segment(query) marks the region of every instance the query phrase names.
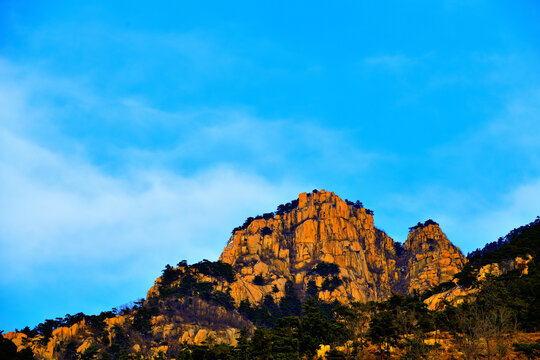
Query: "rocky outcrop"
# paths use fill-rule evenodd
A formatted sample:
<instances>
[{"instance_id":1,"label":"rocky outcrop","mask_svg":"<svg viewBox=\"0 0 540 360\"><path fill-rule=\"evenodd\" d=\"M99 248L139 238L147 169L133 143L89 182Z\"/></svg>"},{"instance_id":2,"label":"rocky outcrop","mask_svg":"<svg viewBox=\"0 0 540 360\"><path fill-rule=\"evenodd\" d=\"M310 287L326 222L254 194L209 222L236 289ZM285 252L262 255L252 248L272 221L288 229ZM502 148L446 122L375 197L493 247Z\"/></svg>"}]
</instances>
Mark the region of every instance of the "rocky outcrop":
<instances>
[{"instance_id":1,"label":"rocky outcrop","mask_svg":"<svg viewBox=\"0 0 540 360\"><path fill-rule=\"evenodd\" d=\"M227 344L233 346L237 346L237 340L240 334L240 330L235 328L227 328L219 331L211 330L194 325L184 331L179 340L183 343L195 344L199 345L207 343L222 343Z\"/></svg>"},{"instance_id":2,"label":"rocky outcrop","mask_svg":"<svg viewBox=\"0 0 540 360\"><path fill-rule=\"evenodd\" d=\"M431 221L416 227L409 235L401 254L395 252L398 245L385 233L374 227L372 211L341 199L332 192L321 191L300 194L296 206L288 212L271 217L254 220L244 228L235 231L220 257L221 261L231 264L238 274L238 281L231 285L231 294L236 301L247 299L256 303L269 294L277 298L283 295L284 283L291 279L299 293L305 294L310 283L315 284L318 290L317 296L324 300L337 300L342 302L380 300L387 298L393 291L409 293L415 290L422 291L440 283L451 280L467 261L459 249L450 242L437 224ZM313 272L313 267L322 262L338 265L339 271L335 276L335 286L328 287L328 277ZM264 277L265 285L254 285L255 276Z\"/></svg>"},{"instance_id":3,"label":"rocky outcrop","mask_svg":"<svg viewBox=\"0 0 540 360\"><path fill-rule=\"evenodd\" d=\"M292 280L295 287L301 294L305 293L310 282L314 282L318 289L319 298L327 300L335 299L343 302L358 301L381 300L390 295L393 285L397 280L394 241L383 232L374 227L373 217L367 209L349 205L333 193L322 190L318 192L300 194L297 207L286 213L267 219L256 219L244 229L235 232L220 257L221 261L231 264L238 274L238 281L231 285L231 294L237 300L248 299L253 302L259 302L267 293L279 298L282 294L286 280ZM329 275L313 273L312 269L321 262L336 264L339 268L338 273ZM263 276L266 285L254 285L255 276ZM337 279L334 286L323 283L331 276ZM278 289L277 293L273 292L274 287Z\"/></svg>"},{"instance_id":4,"label":"rocky outcrop","mask_svg":"<svg viewBox=\"0 0 540 360\"><path fill-rule=\"evenodd\" d=\"M456 280L454 280L455 284L453 288L434 294L425 300L424 301L430 310L442 310L448 304L456 306L468 300L472 300L479 291L479 287L473 287L465 288L458 285ZM507 272L517 270L520 275L527 275L529 263L534 259L530 254L524 257L517 257L497 263L491 263L483 266L476 270L475 271L477 281L481 282L487 280L489 276L497 277L507 273Z\"/></svg>"},{"instance_id":5,"label":"rocky outcrop","mask_svg":"<svg viewBox=\"0 0 540 360\"><path fill-rule=\"evenodd\" d=\"M425 223L412 228L405 243L404 249L405 255L401 260L401 269L404 275L403 281L399 288L403 292L410 293L415 290L420 291L425 290L444 282L451 281L456 273L460 271L467 261L458 247L454 246L447 238L440 228L439 225L432 221L428 221Z\"/></svg>"},{"instance_id":6,"label":"rocky outcrop","mask_svg":"<svg viewBox=\"0 0 540 360\"><path fill-rule=\"evenodd\" d=\"M528 255L523 258L522 257L518 257L497 263L491 263L483 266L478 270L477 277L478 280L485 280L488 275L499 276L513 270L518 270L521 275L528 275L528 270L529 262L531 262L533 258L531 255Z\"/></svg>"},{"instance_id":7,"label":"rocky outcrop","mask_svg":"<svg viewBox=\"0 0 540 360\"><path fill-rule=\"evenodd\" d=\"M17 352L27 347L31 348L34 354L41 359L55 359L59 357L59 349L62 344L66 344L72 342L76 342L82 339L86 334L86 324L84 318L83 320L69 327L59 327L53 330L49 339L45 342L42 341L43 336L39 335L32 338L29 338L26 334L18 332L10 332L3 334L3 337L12 341L17 347ZM76 351L80 353L84 352L85 348L81 348ZM87 343L91 343L92 340L88 340Z\"/></svg>"},{"instance_id":8,"label":"rocky outcrop","mask_svg":"<svg viewBox=\"0 0 540 360\"><path fill-rule=\"evenodd\" d=\"M4 338L5 338L12 341L15 345L17 347L17 351L19 351L25 348L28 341L28 337L26 334L18 332L8 332L4 334L2 334Z\"/></svg>"},{"instance_id":9,"label":"rocky outcrop","mask_svg":"<svg viewBox=\"0 0 540 360\"><path fill-rule=\"evenodd\" d=\"M427 304L429 310L443 310L447 303L453 306L457 306L465 301L472 295L476 294L480 290L471 288L467 289L457 286L453 288L433 295L423 301Z\"/></svg>"},{"instance_id":10,"label":"rocky outcrop","mask_svg":"<svg viewBox=\"0 0 540 360\"><path fill-rule=\"evenodd\" d=\"M301 301L311 295L328 302L337 300L343 303L386 300L393 292L409 293L416 290L421 291L451 279L462 268L466 261L458 248L451 244L437 224L432 221L414 227L403 246L374 226L373 213L359 202L354 203L341 199L332 192L323 190L300 194L297 200L278 207L278 211L247 220L242 226L235 229L218 262L205 261L189 266L183 261L176 267L167 267L147 294L147 299L142 306L122 313L108 315L99 326L85 324L84 320L70 327L60 327L55 329L48 341L40 341L40 336L28 340L23 333L3 334L19 346L31 345L38 357L45 359L61 357L57 350L61 344L75 343L79 354L96 347L122 340L132 352L152 357L162 353L175 354L174 346L185 343L194 344L223 343L235 346L241 328L251 333L255 327L236 307L247 300L252 304L259 304L270 296L276 303L292 291Z\"/></svg>"}]
</instances>

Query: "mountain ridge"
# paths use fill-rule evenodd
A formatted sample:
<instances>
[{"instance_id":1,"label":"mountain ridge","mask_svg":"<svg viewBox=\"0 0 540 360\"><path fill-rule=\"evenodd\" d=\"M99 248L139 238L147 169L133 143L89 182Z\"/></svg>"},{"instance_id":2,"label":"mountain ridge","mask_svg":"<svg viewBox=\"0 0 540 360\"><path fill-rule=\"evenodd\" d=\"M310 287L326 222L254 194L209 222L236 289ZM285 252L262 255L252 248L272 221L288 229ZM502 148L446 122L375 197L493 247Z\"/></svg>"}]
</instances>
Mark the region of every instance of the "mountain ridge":
<instances>
[{"instance_id":1,"label":"mountain ridge","mask_svg":"<svg viewBox=\"0 0 540 360\"><path fill-rule=\"evenodd\" d=\"M115 339L122 338L124 329L133 329L132 348L121 351L139 351L142 343L158 352L160 347L151 344L180 342L200 344L210 338L235 346L242 327L252 332L257 324L271 325L271 311L278 312L280 316L299 315L302 303L311 298L327 303L349 303L387 300L395 292L406 294L423 291L444 282L451 281L467 261L459 249L450 242L437 224L432 219L412 227L405 244L397 243L383 231L374 226L373 211L364 208L362 203L343 200L332 192L315 190L310 193L302 193L290 203L279 206L276 212L248 219L242 226L235 228L218 261L205 261L192 265L182 260L176 267L167 265L162 274L148 291L146 300L122 314L104 313L98 316L83 317L83 324L69 321L59 327L52 321L43 325L39 335L32 338L34 352L44 359L61 358L62 354L54 350L66 342L83 339L76 351L82 353L104 341L113 347ZM28 342L21 332L5 334L21 346ZM107 341L94 339L91 334L97 331L108 337ZM174 351L169 346L166 351Z\"/></svg>"},{"instance_id":2,"label":"mountain ridge","mask_svg":"<svg viewBox=\"0 0 540 360\"><path fill-rule=\"evenodd\" d=\"M318 298L322 300L336 299L341 302L383 300L393 292L410 293L415 290L421 291L445 281L451 280L467 261L459 249L450 242L437 224L432 220L412 228L403 248L383 231L374 226L372 211L363 207L360 202L353 203L340 198L332 192L316 191L309 193L301 193L297 199L286 206L288 211L271 217L267 215L236 229L220 257L221 261L231 264L251 282L256 275L267 276L271 285L281 286L285 277L293 277L296 288L306 292L309 281L315 281L317 286L321 286L321 280L308 276L309 269L321 262L333 263L340 267L339 279L343 283L331 291L323 291ZM238 299L254 293L235 288L232 296ZM265 294L258 294L251 299L258 303ZM241 267L249 263L253 266Z\"/></svg>"}]
</instances>

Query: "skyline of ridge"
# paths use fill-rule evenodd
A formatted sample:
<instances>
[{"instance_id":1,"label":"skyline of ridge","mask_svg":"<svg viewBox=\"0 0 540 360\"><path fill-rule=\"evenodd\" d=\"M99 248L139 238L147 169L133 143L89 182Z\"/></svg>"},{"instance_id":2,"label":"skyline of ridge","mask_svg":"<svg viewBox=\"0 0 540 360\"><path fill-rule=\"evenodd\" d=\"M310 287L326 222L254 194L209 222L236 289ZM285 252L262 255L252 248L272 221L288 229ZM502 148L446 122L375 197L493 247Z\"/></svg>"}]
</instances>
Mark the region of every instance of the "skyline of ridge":
<instances>
[{"instance_id":1,"label":"skyline of ridge","mask_svg":"<svg viewBox=\"0 0 540 360\"><path fill-rule=\"evenodd\" d=\"M303 192L298 195L298 197L285 204L281 204L277 205L277 210L279 210L281 206L285 205L285 207L292 204L294 206L285 211L285 215L295 209L299 208L299 200L302 196L307 194L308 198L313 193L328 193L345 202L350 207L356 207L355 203L358 204L358 203L362 204L360 207L365 209L367 214L375 218L374 211L370 209L365 208L361 202L357 201L355 202L348 199L343 199L333 192L325 189L314 189L309 192ZM233 229L228 241L225 245L230 244L230 242L235 236L236 231L247 228L254 220L264 219L271 214L274 219L276 215L276 211L270 211L272 212L258 214L253 217L249 216L244 223L244 225L236 227ZM408 234L407 238L419 227L423 227L434 224L438 228L440 228L439 224L431 218L424 221L419 221L408 228ZM99 309L95 314L115 308L120 309L124 306L129 306L140 298L146 298L146 292L136 299L132 299L124 303L116 305L110 308L104 309ZM401 241L401 242L389 236L389 238L392 242L401 244L401 245L405 244L405 240ZM218 260L223 254L227 246L224 246L220 256L215 259L211 259L211 261ZM203 261L208 259L193 259L192 264ZM464 256L468 255L457 246L458 252ZM374 226L374 228L385 233L385 231L379 227ZM0 329L3 331L13 331L17 328L9 329ZM186 261L186 259L180 259L178 263ZM446 240L450 240L450 244L455 245L450 238ZM441 228L442 236L446 236L444 232ZM471 250L472 251L482 249L482 246L479 248ZM32 329L31 323L24 326L28 326ZM86 315L95 315L88 312ZM45 321L45 319L36 321L41 322ZM56 318L58 316L49 316L52 318ZM72 314L81 312L82 311L77 311ZM23 329L20 326L18 330ZM401 257L401 254L396 257ZM60 317L62 315L56 314ZM486 245L489 241L483 245Z\"/></svg>"},{"instance_id":2,"label":"skyline of ridge","mask_svg":"<svg viewBox=\"0 0 540 360\"><path fill-rule=\"evenodd\" d=\"M410 226L430 218L439 223L449 239L467 253L538 217L540 198L540 99L540 5L536 0L511 3L412 0L408 2L377 3L349 1L331 6L324 2L259 4L241 0L232 4L164 1L154 5L143 2L116 3L100 0L85 3L5 0L0 3L0 288L0 329L20 328L66 312L94 313L140 298L166 263L217 258L232 229L248 217L267 212L309 190L323 187L353 201L359 200L375 212L375 224L397 241L404 242Z\"/></svg>"}]
</instances>

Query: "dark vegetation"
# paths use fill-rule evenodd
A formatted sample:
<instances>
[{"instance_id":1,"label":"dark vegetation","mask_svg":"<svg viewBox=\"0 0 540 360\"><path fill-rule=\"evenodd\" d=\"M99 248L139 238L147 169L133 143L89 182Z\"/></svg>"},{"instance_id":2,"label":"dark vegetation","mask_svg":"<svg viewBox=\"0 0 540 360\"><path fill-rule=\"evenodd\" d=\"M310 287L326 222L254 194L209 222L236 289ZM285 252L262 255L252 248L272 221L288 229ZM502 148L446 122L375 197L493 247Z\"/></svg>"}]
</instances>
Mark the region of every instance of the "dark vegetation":
<instances>
[{"instance_id":1,"label":"dark vegetation","mask_svg":"<svg viewBox=\"0 0 540 360\"><path fill-rule=\"evenodd\" d=\"M412 232L418 229L421 229L430 225L439 225L438 223L431 219L429 219L424 222L425 223L418 222L417 225L410 227L409 228L409 232Z\"/></svg>"},{"instance_id":2,"label":"dark vegetation","mask_svg":"<svg viewBox=\"0 0 540 360\"><path fill-rule=\"evenodd\" d=\"M363 203L358 200L355 202L345 199L346 204L357 209L361 209L365 207L364 206ZM374 211L370 209L365 209L366 213L370 215L374 215Z\"/></svg>"},{"instance_id":3,"label":"dark vegetation","mask_svg":"<svg viewBox=\"0 0 540 360\"><path fill-rule=\"evenodd\" d=\"M20 351L17 351L17 346L13 342L9 340L4 338L0 330L0 359L13 360L34 360L34 354L30 348L25 348Z\"/></svg>"},{"instance_id":4,"label":"dark vegetation","mask_svg":"<svg viewBox=\"0 0 540 360\"><path fill-rule=\"evenodd\" d=\"M475 287L480 288L480 294L485 296L486 300L491 297L491 301L498 301L497 306L504 306L505 310L513 316L520 328L525 331L540 331L540 263L536 258L540 250L540 217L536 217L535 221L511 231L503 238L493 243L488 244L482 249L468 255L470 261L455 277L458 281L458 285L465 287ZM515 269L497 277L492 277L484 282L477 282L477 273L479 268L486 264L500 262L512 259L518 256L524 257L532 254L533 260L527 264L527 275L523 274L523 268Z\"/></svg>"},{"instance_id":5,"label":"dark vegetation","mask_svg":"<svg viewBox=\"0 0 540 360\"><path fill-rule=\"evenodd\" d=\"M489 277L484 281L478 282L475 278L479 263L473 262L456 275L459 286L479 288L479 292L467 302L457 306L447 305L443 311L429 311L423 301L431 295L456 287L453 282L442 283L426 292L409 296L394 294L385 302L354 303L349 306L343 306L337 303L329 304L316 300L316 295L319 290L313 280L308 283L306 291L308 297L303 306L295 293L292 283L288 284L287 297L276 303L271 296L267 296L261 305L254 306L243 300L238 310L258 326L252 338L241 338L236 348L219 346L187 347L181 351L179 357L197 354L214 359L293 359L313 356L319 344L328 344L334 347L353 339L352 352L347 355L335 350L327 356L334 359L350 359L364 355L368 344L377 345L377 355L382 359L389 356L391 347L397 348L402 359L421 359L438 356L437 334L444 331L453 335L456 347L467 359L484 358L502 358L512 349L530 360L540 355L540 342L509 344L506 336L517 329L528 332L540 332L540 285L538 267L533 261L529 265L529 272L526 276L518 269L497 277ZM505 245L509 249L520 249L507 252L512 255L538 254L538 242L540 238L538 220L507 235ZM330 279L339 273L339 268L333 264L320 263L310 271L310 275L319 275ZM499 248L482 254L485 263L508 258L500 256ZM426 345L424 339L436 336L435 345ZM412 230L436 223L429 219Z\"/></svg>"},{"instance_id":6,"label":"dark vegetation","mask_svg":"<svg viewBox=\"0 0 540 360\"><path fill-rule=\"evenodd\" d=\"M173 297L187 300L183 307L189 307L191 303L191 298L196 297L215 305L231 310L235 308L233 299L228 292L214 290L215 283L197 280L197 274L207 275L230 282L235 281L235 275L231 265L217 261L213 262L205 260L189 266L185 260L178 264L177 269L167 264L162 273L161 281L158 287L160 294L160 298ZM98 315L88 315L81 313L73 315L68 314L64 317L59 317L55 319L48 319L31 329L27 327L19 331L25 334L29 337L42 336L41 343L46 344L52 335L53 330L63 327L69 327L84 320L91 331L95 334L97 338L104 339L108 336L105 319L114 317L119 314L133 314L132 328L143 335L147 335L151 329L151 318L162 310L156 306L156 299L150 299L146 304L142 299L131 304L124 305L121 309L115 309L103 312ZM200 320L194 317L193 321Z\"/></svg>"},{"instance_id":7,"label":"dark vegetation","mask_svg":"<svg viewBox=\"0 0 540 360\"><path fill-rule=\"evenodd\" d=\"M397 257L399 257L404 253L404 249L403 244L397 241L395 241L394 244L395 253Z\"/></svg>"},{"instance_id":8,"label":"dark vegetation","mask_svg":"<svg viewBox=\"0 0 540 360\"><path fill-rule=\"evenodd\" d=\"M325 277L325 276L338 275L339 273L339 268L337 264L325 262L320 262L311 270L307 273L310 274L316 274Z\"/></svg>"},{"instance_id":9,"label":"dark vegetation","mask_svg":"<svg viewBox=\"0 0 540 360\"><path fill-rule=\"evenodd\" d=\"M266 226L262 228L260 232L262 236L271 235L272 233L272 229L270 229L270 228Z\"/></svg>"},{"instance_id":10,"label":"dark vegetation","mask_svg":"<svg viewBox=\"0 0 540 360\"><path fill-rule=\"evenodd\" d=\"M261 274L259 274L254 277L253 284L260 286L264 286L266 282L264 278Z\"/></svg>"},{"instance_id":11,"label":"dark vegetation","mask_svg":"<svg viewBox=\"0 0 540 360\"><path fill-rule=\"evenodd\" d=\"M437 358L439 348L437 337L442 331L454 335L456 348L468 359L485 358L503 358L512 347L504 337L515 329L516 320L521 327L524 302L514 298L513 289L506 283L490 279L482 283L476 300L457 306L448 305L443 311L429 311L420 295L405 296L396 293L383 302L354 303L349 306L343 306L336 302L329 304L309 297L301 306L297 299L293 311L287 311L283 300L277 304L268 296L261 305L253 307L247 302L242 302L240 311L259 325L250 340L243 331L237 347L220 345L184 346L177 355L177 359L290 359L311 358L320 344L329 344L334 350L328 354L327 359L354 359L366 357L369 343L377 347L376 355L382 359L397 351L403 359L416 359ZM529 358L537 358L540 347L538 343L514 343L513 348ZM351 340L349 354L344 354L334 348ZM533 327L524 326L521 330L537 331L539 323L537 318ZM423 340L435 337L435 345L427 345ZM450 287L449 283L439 285L441 290ZM294 297L291 284L289 296Z\"/></svg>"},{"instance_id":12,"label":"dark vegetation","mask_svg":"<svg viewBox=\"0 0 540 360\"><path fill-rule=\"evenodd\" d=\"M308 275L318 275L325 278L322 283L320 290L327 290L331 291L335 289L342 284L342 280L337 276L340 273L338 265L334 264L335 263L319 262L313 269L308 272ZM319 290L316 286L315 282L308 284L310 288L307 293L313 293L313 297Z\"/></svg>"},{"instance_id":13,"label":"dark vegetation","mask_svg":"<svg viewBox=\"0 0 540 360\"><path fill-rule=\"evenodd\" d=\"M217 283L208 281L201 281L198 275L200 274L231 282L235 280L235 275L231 265L220 261L212 262L204 260L190 266L183 260L176 269L167 264L163 271L161 281L158 286L159 293L159 297L166 297L173 296L179 298L192 297L196 297L215 304L223 306L227 309L234 309L234 301L229 292L224 292L213 289Z\"/></svg>"},{"instance_id":14,"label":"dark vegetation","mask_svg":"<svg viewBox=\"0 0 540 360\"><path fill-rule=\"evenodd\" d=\"M276 301L268 294L260 305L244 300L237 307L229 294L216 290L216 281L201 281L201 275L233 282L235 275L231 265L207 260L191 265L182 260L175 269L168 264L163 271L158 296L95 315L76 314L45 321L32 329L26 328L20 331L31 337L41 335L46 344L54 329L63 326L70 326L84 319L96 342L80 355L75 351L81 345L71 341L58 349L61 359L90 359L119 360L142 359L142 355L132 354L132 345L153 339L151 318L157 314L201 325L243 328L236 348L210 341L202 345L191 345L162 342L171 346L168 353L154 356L154 360L169 358L184 359L296 359L313 357L320 344L330 345L333 350L327 355L327 359L350 359L366 357L369 344L376 346L378 358L388 358L390 353L399 353L402 359L416 359L437 358L439 333L446 332L453 335L456 348L468 359L487 358L502 358L512 349L526 358L532 359L540 357L540 342L509 344L506 336L514 331L540 332L540 267L535 259L529 263L527 275L519 268L498 277L489 277L484 281L477 281L476 272L482 264L500 261L529 254L535 256L539 253L540 229L540 217L531 223L512 231L494 246L484 248L469 255L471 260L456 277L459 286L478 288L475 297L457 306L447 305L443 311L429 311L423 300L432 295L453 288L454 282L443 283L421 294L415 293L410 296L394 294L384 302L353 303L348 306L317 300L318 291L338 286L339 266L324 262L317 264L309 273L327 278L319 289L313 280L308 283L305 296L301 299L292 282L288 281L285 286L285 296ZM35 358L30 349L18 351L12 342L0 337L0 359L28 360ZM131 314L134 320L122 326L117 325L108 331L104 320L118 314ZM349 341L350 354L344 354L334 348ZM435 337L435 345L427 345L423 340ZM249 329L252 323L258 327L253 331ZM262 276L254 281L265 283ZM223 307L231 311L219 311Z\"/></svg>"},{"instance_id":15,"label":"dark vegetation","mask_svg":"<svg viewBox=\"0 0 540 360\"><path fill-rule=\"evenodd\" d=\"M276 305L268 296L261 305L254 307L245 302L241 304L241 312L250 317L258 326L250 340L246 330L242 333L237 347L220 345L184 346L177 355L177 359L289 359L312 358L320 344L329 344L333 350L326 358L333 359L353 359L366 357L369 343L377 347L376 353L382 359L397 351L403 359L416 359L437 358L438 347L437 336L441 331L454 335L456 348L470 359L481 357L493 358L506 355L512 346L505 340L505 334L513 331L519 312L519 301L513 301L511 293L504 285L490 279L482 284L480 292L476 300L456 307L448 305L443 311L430 311L419 295L407 296L395 294L383 302L354 303L349 306L343 306L336 302L330 304L309 297L303 304L297 304L292 312L284 311L283 301ZM538 343L516 343L514 349L533 359L540 349ZM350 353L346 355L334 348L354 339L349 345ZM428 345L423 341L435 335L435 345Z\"/></svg>"},{"instance_id":16,"label":"dark vegetation","mask_svg":"<svg viewBox=\"0 0 540 360\"><path fill-rule=\"evenodd\" d=\"M353 202L347 199L344 200L347 204L348 205L358 209L363 208L363 203L358 200L355 202Z\"/></svg>"},{"instance_id":17,"label":"dark vegetation","mask_svg":"<svg viewBox=\"0 0 540 360\"><path fill-rule=\"evenodd\" d=\"M275 212L265 213L262 215L258 215L254 217L248 217L241 226L235 227L232 231L232 236L236 232L241 230L245 230L254 220L263 219L267 220L272 218L277 215L281 216L285 214L290 212L298 207L298 198L285 204L278 205ZM363 203L359 201L353 202L347 199L343 200L350 206L359 209L364 208ZM261 230L265 232L261 235L269 235L273 232L267 226ZM370 215L374 215L374 211L370 209L365 209L366 213ZM311 193L318 193L318 189L314 189Z\"/></svg>"},{"instance_id":18,"label":"dark vegetation","mask_svg":"<svg viewBox=\"0 0 540 360\"><path fill-rule=\"evenodd\" d=\"M283 215L291 211L296 208L297 208L298 204L298 200L297 199L287 203L278 205L276 212L265 213L262 215L258 215L254 217L248 217L241 226L236 227L232 230L232 234L238 231L247 229L248 226L255 220L263 219L267 220L272 218L277 215ZM266 227L263 229L268 229L264 235L270 235L272 230Z\"/></svg>"},{"instance_id":19,"label":"dark vegetation","mask_svg":"<svg viewBox=\"0 0 540 360\"><path fill-rule=\"evenodd\" d=\"M499 262L521 256L531 255L535 258L540 252L540 217L537 217L534 221L528 224L512 230L505 236L500 238L496 241L486 244L482 249L478 249L468 254L467 257L472 264L477 268L489 263Z\"/></svg>"},{"instance_id":20,"label":"dark vegetation","mask_svg":"<svg viewBox=\"0 0 540 360\"><path fill-rule=\"evenodd\" d=\"M540 340L538 340L534 343L517 343L513 344L514 350L522 355L527 359L536 359L540 358Z\"/></svg>"},{"instance_id":21,"label":"dark vegetation","mask_svg":"<svg viewBox=\"0 0 540 360\"><path fill-rule=\"evenodd\" d=\"M296 315L277 317L271 327L260 326L254 331L253 335L249 340L247 330L242 331L236 347L221 345L186 346L177 354L177 359L288 359L299 359L305 357L312 358L320 344L336 344L345 342L347 334L343 320L347 315L344 307L330 307L326 304L310 299L297 309Z\"/></svg>"},{"instance_id":22,"label":"dark vegetation","mask_svg":"<svg viewBox=\"0 0 540 360\"><path fill-rule=\"evenodd\" d=\"M290 316L298 316L301 312L301 302L290 280L285 285L285 297L284 295L277 304L271 295L266 295L262 303L258 305L252 305L247 299L242 301L239 306L238 311L246 317L257 326L270 327L274 326L279 319Z\"/></svg>"},{"instance_id":23,"label":"dark vegetation","mask_svg":"<svg viewBox=\"0 0 540 360\"><path fill-rule=\"evenodd\" d=\"M271 296L267 296L261 305L254 306L245 301L240 304L238 311L256 324L257 328L250 334L246 327L241 333L236 347L210 342L200 345L177 344L165 358L190 359L296 359L313 357L320 344L328 344L333 348L327 359L352 359L366 357L369 343L376 346L378 355L381 359L398 352L402 359L414 359L437 358L438 345L426 345L424 340L443 331L454 335L456 348L468 358L503 356L511 349L504 336L513 330L517 321L521 330L538 331L539 318L525 326L523 315L531 312L526 307L532 304L516 299L514 289L506 283L491 278L479 285L480 291L475 301L456 306L448 306L442 311L429 311L420 295L405 296L394 293L388 300L381 302L353 303L346 307L336 302L326 303L310 297L303 304L299 299L291 281L286 286L286 296L276 303ZM139 359L134 355L128 355L131 344L141 336L148 337L149 326L148 319L154 310L139 305L135 312L135 319L130 328L115 326L111 343L105 340L85 354L87 359ZM193 313L193 318L186 317L187 321L194 320L203 325L217 315L213 312L201 317L208 310L201 301L179 302L167 297L164 301L166 312L184 315ZM538 343L515 343L513 349L532 359L536 357L540 348ZM351 340L349 355L335 349ZM13 356L13 346L5 339L1 351L9 351ZM1 357L8 359L30 359L33 357Z\"/></svg>"},{"instance_id":24,"label":"dark vegetation","mask_svg":"<svg viewBox=\"0 0 540 360\"><path fill-rule=\"evenodd\" d=\"M197 271L202 274L215 277L219 279L225 280L231 282L235 281L235 276L231 264L225 263L219 261L211 262L205 259L201 262L191 265L191 268Z\"/></svg>"},{"instance_id":25,"label":"dark vegetation","mask_svg":"<svg viewBox=\"0 0 540 360\"><path fill-rule=\"evenodd\" d=\"M325 279L321 285L321 290L326 290L331 291L335 289L341 285L342 284L342 280L338 277L334 276L333 277L329 277Z\"/></svg>"},{"instance_id":26,"label":"dark vegetation","mask_svg":"<svg viewBox=\"0 0 540 360\"><path fill-rule=\"evenodd\" d=\"M102 312L98 315L87 315L81 312L74 315L67 314L65 317L58 317L55 319L48 319L38 325L32 329L26 327L21 330L16 330L30 337L34 337L38 335L42 335L41 343L46 344L52 335L52 331L60 327L69 327L84 320L90 329L100 333L105 329L106 325L104 320L115 316L118 314L123 314L135 311L140 308L143 301L139 300L130 305L124 305L121 311L115 308L111 311L106 311Z\"/></svg>"}]
</instances>

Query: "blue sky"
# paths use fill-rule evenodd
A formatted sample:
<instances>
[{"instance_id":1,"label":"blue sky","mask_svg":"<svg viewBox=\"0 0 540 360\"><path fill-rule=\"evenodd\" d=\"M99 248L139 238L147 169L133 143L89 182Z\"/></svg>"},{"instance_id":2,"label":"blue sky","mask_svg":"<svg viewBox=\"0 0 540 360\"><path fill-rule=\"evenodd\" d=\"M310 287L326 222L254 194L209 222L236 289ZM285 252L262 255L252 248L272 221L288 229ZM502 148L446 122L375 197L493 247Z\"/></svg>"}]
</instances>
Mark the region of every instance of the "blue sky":
<instances>
[{"instance_id":1,"label":"blue sky","mask_svg":"<svg viewBox=\"0 0 540 360\"><path fill-rule=\"evenodd\" d=\"M540 42L540 5L535 1L450 1L328 2L148 2L39 2L1 1L0 6L0 265L0 329L9 330L75 312L97 313L142 297L166 263L217 259L232 230L247 217L268 211L295 198L299 192L324 188L352 200L358 199L375 211L375 224L399 242L405 240L409 226L432 217L466 254L540 215Z\"/></svg>"}]
</instances>

